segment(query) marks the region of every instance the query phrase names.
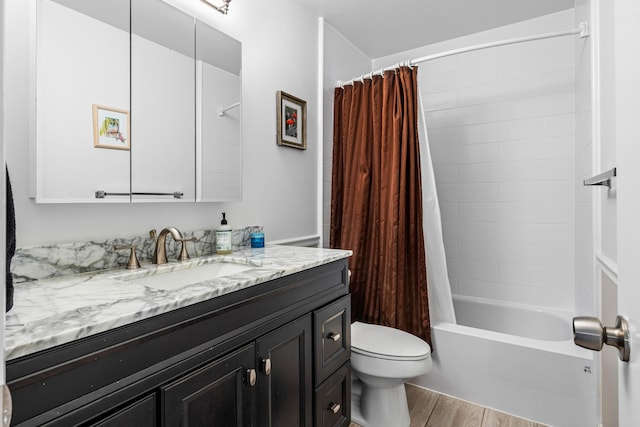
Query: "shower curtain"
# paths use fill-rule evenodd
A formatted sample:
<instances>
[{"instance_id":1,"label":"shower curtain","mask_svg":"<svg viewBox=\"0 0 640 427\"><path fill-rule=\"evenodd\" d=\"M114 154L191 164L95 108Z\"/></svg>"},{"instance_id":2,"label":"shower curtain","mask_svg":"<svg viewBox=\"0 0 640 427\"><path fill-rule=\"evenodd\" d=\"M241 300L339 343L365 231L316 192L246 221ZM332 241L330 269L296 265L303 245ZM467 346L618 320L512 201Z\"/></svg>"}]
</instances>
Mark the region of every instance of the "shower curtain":
<instances>
[{"instance_id":1,"label":"shower curtain","mask_svg":"<svg viewBox=\"0 0 640 427\"><path fill-rule=\"evenodd\" d=\"M418 91L418 122L420 149L420 162L422 166L423 212L423 231L428 262L427 269L430 315L433 324L442 322L455 324L456 322L447 267L443 236L440 208L437 193L434 170L430 153L427 128L421 93Z\"/></svg>"},{"instance_id":2,"label":"shower curtain","mask_svg":"<svg viewBox=\"0 0 640 427\"><path fill-rule=\"evenodd\" d=\"M426 261L423 229L422 188L418 134L418 107L417 68L402 67L384 73L384 77L377 75L335 90L334 115L334 133L330 243L331 247L353 250L351 266L352 319L398 328L418 336L431 343Z\"/></svg>"}]
</instances>

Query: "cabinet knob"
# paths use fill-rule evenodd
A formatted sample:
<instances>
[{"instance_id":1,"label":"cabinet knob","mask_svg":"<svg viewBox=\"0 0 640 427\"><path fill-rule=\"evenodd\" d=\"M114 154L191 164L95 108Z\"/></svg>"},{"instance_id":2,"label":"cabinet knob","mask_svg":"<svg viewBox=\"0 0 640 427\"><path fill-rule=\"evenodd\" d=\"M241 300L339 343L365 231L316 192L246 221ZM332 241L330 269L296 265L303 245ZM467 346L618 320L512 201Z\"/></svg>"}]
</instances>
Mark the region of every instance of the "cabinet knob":
<instances>
[{"instance_id":1,"label":"cabinet knob","mask_svg":"<svg viewBox=\"0 0 640 427\"><path fill-rule=\"evenodd\" d=\"M339 333L334 333L332 332L328 334L327 339L336 342L341 339L341 334Z\"/></svg>"},{"instance_id":2,"label":"cabinet knob","mask_svg":"<svg viewBox=\"0 0 640 427\"><path fill-rule=\"evenodd\" d=\"M247 372L247 382L251 387L255 386L257 378L257 377L255 369L248 369Z\"/></svg>"},{"instance_id":3,"label":"cabinet knob","mask_svg":"<svg viewBox=\"0 0 640 427\"><path fill-rule=\"evenodd\" d=\"M271 371L271 362L270 358L266 358L268 359L262 359L261 362L261 367L263 371L267 376L270 375Z\"/></svg>"},{"instance_id":4,"label":"cabinet knob","mask_svg":"<svg viewBox=\"0 0 640 427\"><path fill-rule=\"evenodd\" d=\"M337 403L333 403L329 406L328 410L335 414L336 414L340 411L341 407L341 405Z\"/></svg>"}]
</instances>

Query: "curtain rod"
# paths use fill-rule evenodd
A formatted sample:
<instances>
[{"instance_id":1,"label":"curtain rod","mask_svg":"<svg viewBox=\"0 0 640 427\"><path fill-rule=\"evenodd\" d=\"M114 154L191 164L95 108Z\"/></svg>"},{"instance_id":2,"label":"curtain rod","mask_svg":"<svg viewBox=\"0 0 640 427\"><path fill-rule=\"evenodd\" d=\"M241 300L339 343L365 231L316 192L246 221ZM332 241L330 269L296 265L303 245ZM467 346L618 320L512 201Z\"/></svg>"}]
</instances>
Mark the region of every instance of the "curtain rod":
<instances>
[{"instance_id":1,"label":"curtain rod","mask_svg":"<svg viewBox=\"0 0 640 427\"><path fill-rule=\"evenodd\" d=\"M588 22L584 21L579 24L579 27L569 30L524 37L503 40L454 49L422 57L398 63L392 66L382 68L376 71L362 75L346 82L338 81L338 86L342 87L351 84L358 80L362 80L365 78L370 78L378 74L382 75L386 71L395 69L401 66L411 66L428 61L458 54L500 46L532 41L578 34L582 39L590 35Z\"/></svg>"}]
</instances>

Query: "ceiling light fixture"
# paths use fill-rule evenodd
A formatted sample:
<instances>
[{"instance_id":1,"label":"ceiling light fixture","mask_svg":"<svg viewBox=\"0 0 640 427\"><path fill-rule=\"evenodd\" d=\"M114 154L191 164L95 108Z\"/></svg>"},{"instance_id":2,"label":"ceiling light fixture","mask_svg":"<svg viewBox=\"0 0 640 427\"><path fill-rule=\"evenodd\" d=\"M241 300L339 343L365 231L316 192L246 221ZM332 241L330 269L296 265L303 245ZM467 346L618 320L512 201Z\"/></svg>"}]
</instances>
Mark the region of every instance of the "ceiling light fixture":
<instances>
[{"instance_id":1,"label":"ceiling light fixture","mask_svg":"<svg viewBox=\"0 0 640 427\"><path fill-rule=\"evenodd\" d=\"M227 15L229 7L229 2L230 4L231 0L221 0L223 1L223 5L221 6L217 6L210 2L210 0L200 0L205 3L222 14Z\"/></svg>"}]
</instances>

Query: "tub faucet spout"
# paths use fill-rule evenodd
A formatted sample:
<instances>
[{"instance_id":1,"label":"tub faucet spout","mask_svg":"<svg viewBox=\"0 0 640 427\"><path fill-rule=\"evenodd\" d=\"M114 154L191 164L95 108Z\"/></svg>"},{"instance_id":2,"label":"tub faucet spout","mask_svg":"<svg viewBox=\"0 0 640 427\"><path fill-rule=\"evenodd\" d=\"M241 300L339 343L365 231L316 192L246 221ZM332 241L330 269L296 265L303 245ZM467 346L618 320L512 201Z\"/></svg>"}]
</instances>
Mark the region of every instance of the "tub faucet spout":
<instances>
[{"instance_id":1,"label":"tub faucet spout","mask_svg":"<svg viewBox=\"0 0 640 427\"><path fill-rule=\"evenodd\" d=\"M154 254L152 262L155 264L163 264L168 262L166 254L166 238L167 234L171 234L174 240L178 241L183 239L183 237L179 230L174 227L167 227L162 230L158 236L156 243Z\"/></svg>"}]
</instances>

